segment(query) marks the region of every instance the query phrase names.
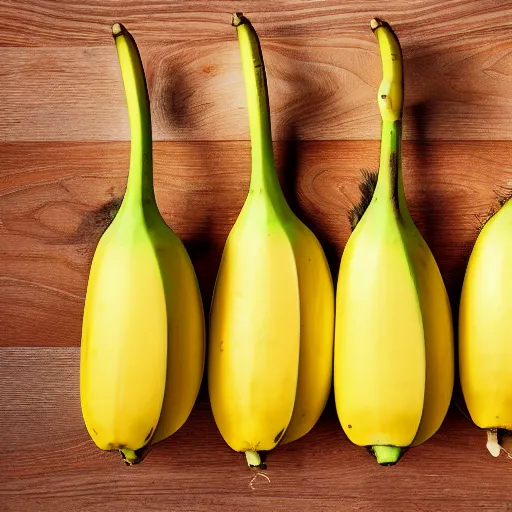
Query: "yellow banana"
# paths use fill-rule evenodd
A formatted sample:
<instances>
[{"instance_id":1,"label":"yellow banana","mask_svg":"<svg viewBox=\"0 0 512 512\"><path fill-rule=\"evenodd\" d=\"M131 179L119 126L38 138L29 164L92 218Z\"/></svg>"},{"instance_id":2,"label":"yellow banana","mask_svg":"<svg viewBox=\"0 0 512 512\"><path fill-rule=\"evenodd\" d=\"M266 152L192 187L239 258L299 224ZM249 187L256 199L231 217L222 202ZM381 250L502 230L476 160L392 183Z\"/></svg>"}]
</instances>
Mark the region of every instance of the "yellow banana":
<instances>
[{"instance_id":1,"label":"yellow banana","mask_svg":"<svg viewBox=\"0 0 512 512\"><path fill-rule=\"evenodd\" d=\"M306 434L317 421L326 403L331 384L334 304L333 285L326 259L319 242L307 227L292 213L282 193L274 165L265 70L257 36L249 21L242 14L233 14L233 24L237 30L247 94L252 150L252 171L250 187L246 201L225 245L212 302L208 371L210 399L216 423L223 437L232 449L246 453L248 464L257 467L261 462L257 451L273 449L282 440L289 442Z\"/></svg>"},{"instance_id":2,"label":"yellow banana","mask_svg":"<svg viewBox=\"0 0 512 512\"><path fill-rule=\"evenodd\" d=\"M382 61L383 79L377 96L382 119L382 136L379 175L373 196L349 240L342 256L337 288L334 366L334 385L337 412L344 431L353 443L370 448L380 464L392 464L398 461L403 448L423 442L436 432L446 415L453 387L453 332L449 300L437 265L428 247L415 226L407 208L402 180L401 155L403 88L402 56L399 42L389 25L376 18L370 24L378 40Z\"/></svg>"},{"instance_id":3,"label":"yellow banana","mask_svg":"<svg viewBox=\"0 0 512 512\"><path fill-rule=\"evenodd\" d=\"M127 188L120 210L97 244L90 272L83 321L80 370L80 389L82 410L86 426L94 442L103 450L119 449L128 463L139 461L140 449L150 443L163 439L179 428L189 415L200 386L204 360L204 320L200 294L192 264L181 242L165 223L158 210L153 190L151 125L149 99L142 65L134 39L122 25L116 23L112 28L120 63L126 95L131 131L131 157Z\"/></svg>"},{"instance_id":4,"label":"yellow banana","mask_svg":"<svg viewBox=\"0 0 512 512\"><path fill-rule=\"evenodd\" d=\"M465 401L472 419L477 426L488 430L488 449L494 456L498 456L501 450L498 444L497 429L512 430L512 346L510 340L510 335L512 328L512 302L507 299L512 283L510 264L512 257L512 242L509 235L512 224L512 201L508 200L496 214L489 219L480 232L468 263L463 285L460 308L459 325L459 366L461 383Z\"/></svg>"}]
</instances>

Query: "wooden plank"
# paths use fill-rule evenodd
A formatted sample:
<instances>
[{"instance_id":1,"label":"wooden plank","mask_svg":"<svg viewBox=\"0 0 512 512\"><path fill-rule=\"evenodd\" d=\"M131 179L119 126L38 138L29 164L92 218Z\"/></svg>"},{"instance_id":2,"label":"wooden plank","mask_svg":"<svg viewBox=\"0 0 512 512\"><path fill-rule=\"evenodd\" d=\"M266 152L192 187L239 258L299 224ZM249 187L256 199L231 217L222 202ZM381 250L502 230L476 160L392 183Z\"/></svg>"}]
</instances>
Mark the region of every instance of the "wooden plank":
<instances>
[{"instance_id":1,"label":"wooden plank","mask_svg":"<svg viewBox=\"0 0 512 512\"><path fill-rule=\"evenodd\" d=\"M0 141L52 141L129 140L129 129L124 94L116 52L110 36L102 32L97 39L98 47L0 48L0 87L2 94L0 105ZM330 140L345 139L377 140L380 136L380 121L376 98L381 73L377 45L367 26L352 35L336 35L326 30L313 40L286 36L261 39L267 67L274 139ZM510 81L512 77L512 30L506 43L501 40L501 27L497 25L493 40L460 46L454 43L442 48L450 38L446 37L430 44L407 36L407 27L403 28L406 92L404 137L413 140L451 139L512 140ZM234 31L228 24L230 37L222 41L205 37L191 41L179 41L173 44L141 42L140 47L148 79L152 107L154 140L245 140L249 138L245 94L238 45Z\"/></svg>"},{"instance_id":2,"label":"wooden plank","mask_svg":"<svg viewBox=\"0 0 512 512\"><path fill-rule=\"evenodd\" d=\"M500 185L510 187L512 151L512 3L508 0L392 0L385 2L374 0L282 0L278 1L194 0L0 0L0 387L0 511L192 511L233 512L268 509L276 512L369 511L512 511L512 500L506 484L511 462L504 454L495 460L485 450L485 436L453 407L442 429L432 440L406 453L397 467L380 468L363 449L350 445L339 425L332 400L311 435L270 453L265 478L248 470L242 456L229 450L215 427L204 387L189 421L176 435L155 447L141 466L126 468L117 455L98 451L84 429L79 400L79 344L85 288L94 247L120 204L128 170L129 128L121 77L109 26L116 20L125 23L139 43L151 93L155 146L156 193L164 217L183 240L195 264L207 312L224 241L241 208L247 190L250 168L246 99L235 32L230 25L230 12L244 8L260 34L267 67L277 164L290 204L324 244L334 277L349 233L346 211L358 196L359 169L377 168L380 121L375 99L381 72L376 42L367 25L375 15L391 21L404 47L406 80L404 165L406 192L414 219L435 254L451 295L455 320L465 264L479 225Z\"/></svg>"},{"instance_id":3,"label":"wooden plank","mask_svg":"<svg viewBox=\"0 0 512 512\"><path fill-rule=\"evenodd\" d=\"M133 468L125 467L117 454L103 453L95 447L85 431L80 411L78 381L79 353L78 348L0 348L0 441L2 445L0 498L3 512L30 510L60 512L71 510L104 511L166 510L236 512L241 510L318 511L417 510L454 512L484 510L504 512L510 509L512 502L506 484L512 462L504 455L495 460L485 450L485 435L455 410L451 412L439 433L428 442L407 452L396 467L380 468L363 449L350 444L340 428L332 402L313 431L301 440L278 448L268 456L267 480L259 475L250 489L249 484L254 475L246 466L242 456L231 451L218 433L205 398L199 401L186 425L172 437L156 446L141 465Z\"/></svg>"},{"instance_id":4,"label":"wooden plank","mask_svg":"<svg viewBox=\"0 0 512 512\"><path fill-rule=\"evenodd\" d=\"M78 346L87 278L94 247L115 212L123 193L128 165L129 143L3 143L0 147L3 156L0 166L0 346ZM493 199L494 190L509 183L511 175L506 163L512 160L512 142L435 142L422 144L406 142L404 146L405 185L411 212L438 261L456 311L466 261L475 238L480 217L485 216ZM250 169L249 142L166 142L155 144L155 180L157 197L164 217L185 243L195 265L207 311L225 239L239 212L247 192ZM347 211L357 196L361 168L377 168L379 143L374 141L302 142L275 143L277 165L291 204L296 212L317 235L323 244L335 276L344 245L349 235Z\"/></svg>"},{"instance_id":5,"label":"wooden plank","mask_svg":"<svg viewBox=\"0 0 512 512\"><path fill-rule=\"evenodd\" d=\"M245 8L245 14L251 18L264 38L279 38L290 35L311 41L327 34L339 37L367 30L370 18L379 16L389 20L415 42L442 45L449 44L462 45L473 44L480 45L494 41L509 42L512 25L512 6L508 0L497 0L483 3L478 0L411 0L407 2L400 0L391 0L385 3L377 0L347 0L341 3L335 0L281 0L275 3L264 0L252 0L247 6L235 0L171 0L167 2L148 0L142 4L133 1L105 0L60 0L56 2L52 0L0 0L0 17L2 24L0 32L0 45L13 46L98 45L98 39L108 35L109 25L118 21L129 24L135 35L143 41L156 42L202 40L226 40L232 37L229 27L230 13Z\"/></svg>"}]
</instances>

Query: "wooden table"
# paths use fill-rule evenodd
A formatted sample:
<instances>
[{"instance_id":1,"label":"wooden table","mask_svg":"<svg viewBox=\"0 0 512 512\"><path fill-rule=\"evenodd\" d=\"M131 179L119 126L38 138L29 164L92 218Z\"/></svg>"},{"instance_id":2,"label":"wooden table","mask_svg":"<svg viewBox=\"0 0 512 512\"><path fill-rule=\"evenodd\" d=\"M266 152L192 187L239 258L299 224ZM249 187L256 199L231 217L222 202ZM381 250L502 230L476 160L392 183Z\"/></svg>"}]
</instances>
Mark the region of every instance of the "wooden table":
<instances>
[{"instance_id":1,"label":"wooden table","mask_svg":"<svg viewBox=\"0 0 512 512\"><path fill-rule=\"evenodd\" d=\"M297 214L317 233L327 252L334 276L349 233L347 210L358 195L359 170L377 168L380 124L376 95L381 73L377 45L368 25L371 18L380 15L394 26L404 48L406 76L404 175L406 192L413 217L435 254L451 295L455 316L466 261L480 223L493 203L494 191L510 184L512 165L512 4L511 0L273 1L226 1L0 0L0 509L4 511L245 511L512 511L512 462L504 455L494 460L485 450L485 435L453 408L440 432L426 444L409 451L395 468L379 467L364 450L351 445L341 430L331 402L319 423L306 438L279 448L268 457L267 478L249 471L242 456L230 451L215 428L204 389L189 421L177 434L154 448L142 465L127 469L116 454L101 453L87 436L81 416L77 384L81 319L88 272L95 244L117 209L125 186L129 154L129 127L119 68L109 26L121 20L137 39L147 73L153 113L156 194L164 217L184 241L195 264L207 310L223 245L247 192L250 168L247 116L238 45L229 17L233 10L243 10L259 32L267 66L277 163L287 194Z\"/></svg>"}]
</instances>

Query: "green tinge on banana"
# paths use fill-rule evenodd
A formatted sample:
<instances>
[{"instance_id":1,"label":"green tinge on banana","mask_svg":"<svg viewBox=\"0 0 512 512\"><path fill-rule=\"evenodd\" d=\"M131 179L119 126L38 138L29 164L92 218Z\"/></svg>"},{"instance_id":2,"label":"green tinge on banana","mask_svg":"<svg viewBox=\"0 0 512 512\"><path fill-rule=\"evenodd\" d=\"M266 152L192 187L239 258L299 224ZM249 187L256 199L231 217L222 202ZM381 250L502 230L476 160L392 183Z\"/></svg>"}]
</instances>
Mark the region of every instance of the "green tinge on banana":
<instances>
[{"instance_id":1,"label":"green tinge on banana","mask_svg":"<svg viewBox=\"0 0 512 512\"><path fill-rule=\"evenodd\" d=\"M394 35L391 27L380 19L376 18L371 21L370 26L377 38L381 55L383 71L383 78L378 93L378 102L382 120L381 155L380 154L379 175L375 190L376 194L382 193L390 199L398 215L400 211L399 200L399 189L403 192L403 187L398 187L398 181L401 177L401 147L402 135L403 87L403 78L402 57L400 44L396 35L394 39L395 45L389 44L388 38L380 37L383 26ZM372 452L379 464L394 464L400 459L402 452L402 447L392 446L372 446Z\"/></svg>"},{"instance_id":2,"label":"green tinge on banana","mask_svg":"<svg viewBox=\"0 0 512 512\"><path fill-rule=\"evenodd\" d=\"M104 450L119 450L127 464L136 464L148 453L149 445L166 438L179 429L188 416L198 393L204 365L204 319L201 298L194 270L184 246L160 215L153 188L152 139L149 97L142 62L134 39L121 24L115 23L112 28L124 85L131 132L130 166L126 191L119 210L97 245L90 271L83 318L80 369L80 392L82 411L87 429L97 446Z\"/></svg>"},{"instance_id":3,"label":"green tinge on banana","mask_svg":"<svg viewBox=\"0 0 512 512\"><path fill-rule=\"evenodd\" d=\"M152 135L152 131L149 98L145 76L137 46L133 37L121 23L115 23L112 27L112 33L118 54L123 80L130 123L131 141L130 167L126 191L121 207L128 209L136 204L145 203L153 206L157 210L153 184ZM138 464L144 458L144 447L137 450L123 448L119 450L124 461L129 465Z\"/></svg>"},{"instance_id":4,"label":"green tinge on banana","mask_svg":"<svg viewBox=\"0 0 512 512\"><path fill-rule=\"evenodd\" d=\"M401 456L402 452L402 448L394 446L372 446L371 450L377 461L381 465L393 465L398 461Z\"/></svg>"},{"instance_id":5,"label":"green tinge on banana","mask_svg":"<svg viewBox=\"0 0 512 512\"><path fill-rule=\"evenodd\" d=\"M399 41L389 25L375 18L370 24L378 41L382 63L382 80L378 93L378 102L382 120L382 132L378 178L368 172L360 189L364 198L349 214L353 232L344 249L338 276L335 356L335 394L338 416L345 433L354 444L367 447L380 464L389 465L397 462L404 448L421 444L438 430L447 412L453 387L453 330L449 299L439 270L432 254L415 225L407 207L403 184L401 150L402 136L403 84L402 54Z\"/></svg>"},{"instance_id":6,"label":"green tinge on banana","mask_svg":"<svg viewBox=\"0 0 512 512\"><path fill-rule=\"evenodd\" d=\"M121 208L130 206L141 201L156 207L156 201L154 193L153 178L152 135L151 118L149 98L144 72L137 46L132 36L121 23L116 23L111 27L119 59L125 92L130 124L131 136L130 167L126 192Z\"/></svg>"},{"instance_id":7,"label":"green tinge on banana","mask_svg":"<svg viewBox=\"0 0 512 512\"><path fill-rule=\"evenodd\" d=\"M282 443L291 442L307 434L318 420L328 398L332 375L334 297L332 280L325 255L316 237L293 213L286 201L276 172L272 144L270 115L264 62L257 34L248 19L236 12L232 18L238 38L246 92L250 132L252 169L249 191L243 207L227 239L216 281L211 310L208 381L211 406L216 423L224 439L233 450L245 453L249 466L260 466L259 453L272 450Z\"/></svg>"},{"instance_id":8,"label":"green tinge on banana","mask_svg":"<svg viewBox=\"0 0 512 512\"><path fill-rule=\"evenodd\" d=\"M278 213L289 215L291 212L284 198L275 169L274 157L272 143L270 113L265 70L259 40L255 30L248 19L241 13L232 13L232 25L236 28L240 46L241 58L245 82L251 141L251 160L252 166L250 190L265 190L271 198L275 206L284 210Z\"/></svg>"},{"instance_id":9,"label":"green tinge on banana","mask_svg":"<svg viewBox=\"0 0 512 512\"><path fill-rule=\"evenodd\" d=\"M247 463L249 467L256 467L256 468L260 467L262 463L261 458L258 452L256 451L251 451L249 450L245 452Z\"/></svg>"}]
</instances>

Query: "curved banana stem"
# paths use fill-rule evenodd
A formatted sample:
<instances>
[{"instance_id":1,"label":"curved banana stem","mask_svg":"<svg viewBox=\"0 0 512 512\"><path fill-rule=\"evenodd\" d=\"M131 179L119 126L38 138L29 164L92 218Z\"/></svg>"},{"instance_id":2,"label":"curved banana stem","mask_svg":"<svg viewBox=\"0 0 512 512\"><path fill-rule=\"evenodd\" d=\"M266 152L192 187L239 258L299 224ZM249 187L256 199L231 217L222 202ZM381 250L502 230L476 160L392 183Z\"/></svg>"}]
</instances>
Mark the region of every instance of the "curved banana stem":
<instances>
[{"instance_id":1,"label":"curved banana stem","mask_svg":"<svg viewBox=\"0 0 512 512\"><path fill-rule=\"evenodd\" d=\"M281 199L282 193L275 169L272 142L270 114L268 96L266 76L262 53L258 37L249 20L241 13L234 13L232 19L232 25L236 27L240 50L246 90L250 129L252 161L252 170L250 187L253 192L263 190L271 195L276 194Z\"/></svg>"},{"instance_id":2,"label":"curved banana stem","mask_svg":"<svg viewBox=\"0 0 512 512\"><path fill-rule=\"evenodd\" d=\"M378 40L382 63L383 78L379 88L378 101L381 114L383 121L394 121L402 119L403 101L403 64L402 53L399 41L397 37L388 23L375 17L370 24L372 29Z\"/></svg>"},{"instance_id":3,"label":"curved banana stem","mask_svg":"<svg viewBox=\"0 0 512 512\"><path fill-rule=\"evenodd\" d=\"M400 203L404 204L403 189L401 173L402 116L404 95L402 54L399 41L388 23L376 18L371 21L371 27L378 40L382 63L383 78L378 91L378 102L382 120L381 150L378 182L375 195L382 195L391 202L397 215L400 215Z\"/></svg>"},{"instance_id":4,"label":"curved banana stem","mask_svg":"<svg viewBox=\"0 0 512 512\"><path fill-rule=\"evenodd\" d=\"M121 209L127 204L135 206L150 203L156 204L153 187L152 140L151 119L149 97L143 67L136 43L131 35L122 24L117 23L112 26L112 32L115 42L121 69L127 104L131 133L131 144L130 167L126 192Z\"/></svg>"}]
</instances>

